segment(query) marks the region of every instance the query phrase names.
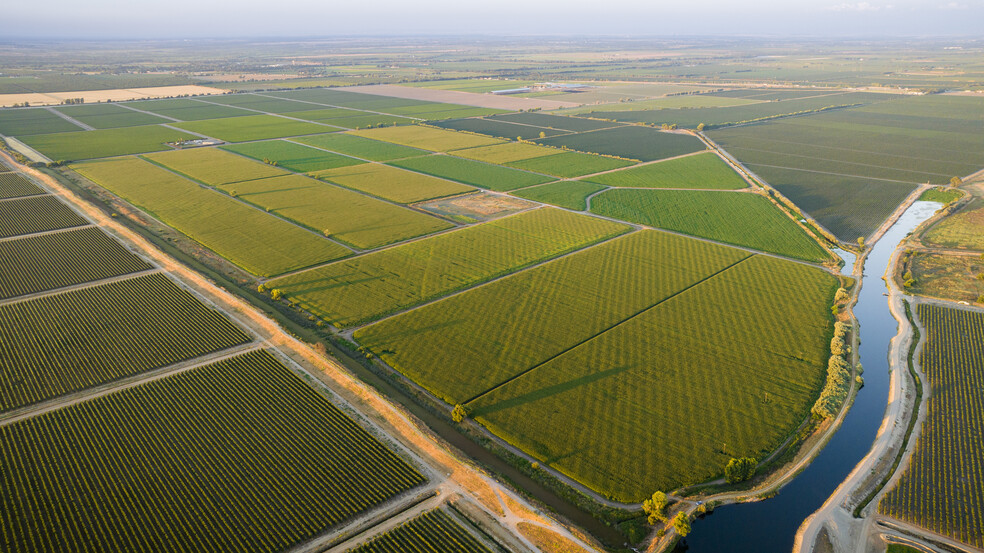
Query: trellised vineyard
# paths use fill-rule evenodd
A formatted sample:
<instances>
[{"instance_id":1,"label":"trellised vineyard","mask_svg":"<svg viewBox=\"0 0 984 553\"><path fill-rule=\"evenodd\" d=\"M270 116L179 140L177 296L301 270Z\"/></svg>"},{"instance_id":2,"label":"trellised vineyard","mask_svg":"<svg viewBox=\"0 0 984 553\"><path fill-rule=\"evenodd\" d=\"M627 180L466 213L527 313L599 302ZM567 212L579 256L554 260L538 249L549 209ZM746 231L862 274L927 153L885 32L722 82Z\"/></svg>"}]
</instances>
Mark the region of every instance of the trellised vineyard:
<instances>
[{"instance_id":1,"label":"trellised vineyard","mask_svg":"<svg viewBox=\"0 0 984 553\"><path fill-rule=\"evenodd\" d=\"M87 225L88 221L84 219L54 197L49 195L45 195L0 202L0 238L4 238L19 235Z\"/></svg>"},{"instance_id":2,"label":"trellised vineyard","mask_svg":"<svg viewBox=\"0 0 984 553\"><path fill-rule=\"evenodd\" d=\"M439 510L434 510L423 514L349 552L350 553L390 553L398 551L412 553L492 553L492 551L480 542L445 513Z\"/></svg>"},{"instance_id":3,"label":"trellised vineyard","mask_svg":"<svg viewBox=\"0 0 984 553\"><path fill-rule=\"evenodd\" d=\"M7 172L0 172L0 199L16 198L26 196L42 194L44 191L17 173ZM5 167L0 167L0 171L5 171Z\"/></svg>"},{"instance_id":4,"label":"trellised vineyard","mask_svg":"<svg viewBox=\"0 0 984 553\"><path fill-rule=\"evenodd\" d=\"M927 337L920 359L922 369L928 378L931 389L926 420L908 468L896 486L881 502L880 509L889 515L979 547L984 546L984 393L984 314L923 304L918 306L918 317L927 330Z\"/></svg>"},{"instance_id":5,"label":"trellised vineyard","mask_svg":"<svg viewBox=\"0 0 984 553\"><path fill-rule=\"evenodd\" d=\"M277 552L311 538L425 482L424 477L264 350L256 351L0 427L2 466L0 473L0 544L7 553L46 551L73 552Z\"/></svg>"},{"instance_id":6,"label":"trellised vineyard","mask_svg":"<svg viewBox=\"0 0 984 553\"><path fill-rule=\"evenodd\" d=\"M26 237L14 240L0 242L0 299L34 293L150 269L150 265L124 248L119 243L94 226L65 232Z\"/></svg>"},{"instance_id":7,"label":"trellised vineyard","mask_svg":"<svg viewBox=\"0 0 984 553\"><path fill-rule=\"evenodd\" d=\"M152 274L8 304L0 305L0 412L47 399L248 342L250 337L217 311L209 308L161 274Z\"/></svg>"}]
</instances>

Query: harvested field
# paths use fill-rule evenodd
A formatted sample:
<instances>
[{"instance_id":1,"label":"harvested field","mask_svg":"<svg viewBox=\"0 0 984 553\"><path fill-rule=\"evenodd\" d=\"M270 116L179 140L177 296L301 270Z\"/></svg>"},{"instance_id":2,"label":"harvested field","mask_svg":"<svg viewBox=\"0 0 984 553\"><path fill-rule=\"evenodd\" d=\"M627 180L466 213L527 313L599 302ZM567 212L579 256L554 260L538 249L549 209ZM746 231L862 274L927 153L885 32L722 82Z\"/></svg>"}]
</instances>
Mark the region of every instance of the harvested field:
<instances>
[{"instance_id":1,"label":"harvested field","mask_svg":"<svg viewBox=\"0 0 984 553\"><path fill-rule=\"evenodd\" d=\"M519 214L362 256L279 279L270 283L304 308L342 328L363 323L520 269L628 231L628 226L553 209L545 208Z\"/></svg>"},{"instance_id":2,"label":"harvested field","mask_svg":"<svg viewBox=\"0 0 984 553\"><path fill-rule=\"evenodd\" d=\"M160 98L193 95L223 94L227 91L216 88L196 85L168 86L102 90L13 94L0 94L0 107L7 107L17 104L28 102L32 105L60 105L65 99L81 98L87 103L134 100L148 98Z\"/></svg>"},{"instance_id":3,"label":"harvested field","mask_svg":"<svg viewBox=\"0 0 984 553\"><path fill-rule=\"evenodd\" d=\"M442 197L472 192L474 188L446 180L385 165L373 163L316 172L311 175L323 180L396 202L406 204Z\"/></svg>"},{"instance_id":4,"label":"harvested field","mask_svg":"<svg viewBox=\"0 0 984 553\"><path fill-rule=\"evenodd\" d=\"M487 221L522 211L535 208L536 204L508 196L490 194L486 192L477 193L464 195L417 204L416 207L459 222L470 223Z\"/></svg>"},{"instance_id":5,"label":"harvested field","mask_svg":"<svg viewBox=\"0 0 984 553\"><path fill-rule=\"evenodd\" d=\"M711 151L695 155L674 159L599 175L585 179L591 182L615 187L650 188L677 188L734 190L748 188L748 184L743 178L733 171L729 165Z\"/></svg>"},{"instance_id":6,"label":"harvested field","mask_svg":"<svg viewBox=\"0 0 984 553\"><path fill-rule=\"evenodd\" d=\"M48 195L23 198L0 202L0 238L75 227L91 224L55 197Z\"/></svg>"},{"instance_id":7,"label":"harvested field","mask_svg":"<svg viewBox=\"0 0 984 553\"><path fill-rule=\"evenodd\" d=\"M128 251L118 242L94 226L71 231L35 236L0 242L0 299L44 291L149 269L152 266Z\"/></svg>"},{"instance_id":8,"label":"harvested field","mask_svg":"<svg viewBox=\"0 0 984 553\"><path fill-rule=\"evenodd\" d=\"M448 155L432 155L393 162L389 164L407 169L496 191L506 191L552 181L552 177L486 163L459 158Z\"/></svg>"},{"instance_id":9,"label":"harvested field","mask_svg":"<svg viewBox=\"0 0 984 553\"><path fill-rule=\"evenodd\" d=\"M221 314L208 308L188 292L178 287L162 274L153 274L0 306L0 351L5 367L0 378L0 412L56 397L149 370L249 342L250 338Z\"/></svg>"}]
</instances>

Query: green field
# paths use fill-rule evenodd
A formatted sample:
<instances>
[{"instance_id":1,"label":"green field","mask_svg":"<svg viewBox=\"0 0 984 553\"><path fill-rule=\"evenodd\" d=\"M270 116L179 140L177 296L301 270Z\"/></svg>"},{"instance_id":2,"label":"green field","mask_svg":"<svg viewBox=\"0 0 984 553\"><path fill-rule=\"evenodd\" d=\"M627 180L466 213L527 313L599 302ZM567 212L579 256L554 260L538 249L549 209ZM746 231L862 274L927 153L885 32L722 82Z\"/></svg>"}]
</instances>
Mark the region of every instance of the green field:
<instances>
[{"instance_id":1,"label":"green field","mask_svg":"<svg viewBox=\"0 0 984 553\"><path fill-rule=\"evenodd\" d=\"M145 100L123 104L142 110L185 121L194 121L208 119L214 119L226 117L250 116L251 112L231 107L211 104L191 99L165 99L163 100Z\"/></svg>"},{"instance_id":2,"label":"green field","mask_svg":"<svg viewBox=\"0 0 984 553\"><path fill-rule=\"evenodd\" d=\"M222 188L229 194L264 210L295 221L313 230L362 249L369 249L450 228L452 223L331 184L300 175L287 176L241 182ZM282 248L274 241L270 241L269 248ZM462 186L455 183L445 183L450 186Z\"/></svg>"},{"instance_id":3,"label":"green field","mask_svg":"<svg viewBox=\"0 0 984 553\"><path fill-rule=\"evenodd\" d=\"M284 118L272 115L250 115L246 116L203 120L190 122L174 123L173 126L229 142L238 142L323 133L339 129L336 127Z\"/></svg>"},{"instance_id":4,"label":"green field","mask_svg":"<svg viewBox=\"0 0 984 553\"><path fill-rule=\"evenodd\" d=\"M725 162L713 152L708 152L641 166L590 177L586 180L595 183L615 187L650 188L677 188L735 190L749 187L748 183L741 177Z\"/></svg>"},{"instance_id":5,"label":"green field","mask_svg":"<svg viewBox=\"0 0 984 553\"><path fill-rule=\"evenodd\" d=\"M512 195L535 201L555 205L569 209L583 211L587 209L586 200L588 196L606 189L603 186L583 181L561 181L516 191Z\"/></svg>"},{"instance_id":6,"label":"green field","mask_svg":"<svg viewBox=\"0 0 984 553\"><path fill-rule=\"evenodd\" d=\"M41 194L46 192L24 177L16 173L7 172L5 173L0 173L0 199L8 199Z\"/></svg>"},{"instance_id":7,"label":"green field","mask_svg":"<svg viewBox=\"0 0 984 553\"><path fill-rule=\"evenodd\" d=\"M612 170L633 165L635 162L596 155L573 152L566 152L554 149L552 155L510 162L506 165L513 167L552 175L564 178L570 178Z\"/></svg>"},{"instance_id":8,"label":"green field","mask_svg":"<svg viewBox=\"0 0 984 553\"><path fill-rule=\"evenodd\" d=\"M827 309L837 284L835 278L823 271L763 256L755 256L572 348L469 404L474 417L500 436L542 461L596 490L622 501L638 501L656 491L718 478L731 457L765 458L808 417L826 368L830 323ZM591 421L570 433L570 420Z\"/></svg>"},{"instance_id":9,"label":"green field","mask_svg":"<svg viewBox=\"0 0 984 553\"><path fill-rule=\"evenodd\" d=\"M488 119L495 121L502 121L555 129L567 132L579 132L590 131L620 126L621 124L604 121L582 118L548 114L537 112L522 112L493 116Z\"/></svg>"},{"instance_id":10,"label":"green field","mask_svg":"<svg viewBox=\"0 0 984 553\"><path fill-rule=\"evenodd\" d=\"M543 175L446 155L432 155L393 162L389 164L407 169L496 191L506 191L548 182L556 179Z\"/></svg>"},{"instance_id":11,"label":"green field","mask_svg":"<svg viewBox=\"0 0 984 553\"><path fill-rule=\"evenodd\" d=\"M94 226L71 231L35 236L0 242L0 299L44 291L149 269L152 266L128 251L119 243Z\"/></svg>"},{"instance_id":12,"label":"green field","mask_svg":"<svg viewBox=\"0 0 984 553\"><path fill-rule=\"evenodd\" d=\"M78 131L82 128L60 117L54 113L44 108L33 108L29 109L6 109L0 110L0 134L21 137L29 135Z\"/></svg>"},{"instance_id":13,"label":"green field","mask_svg":"<svg viewBox=\"0 0 984 553\"><path fill-rule=\"evenodd\" d=\"M612 129L599 130L535 140L539 143L557 147L566 147L574 150L615 156L644 161L652 161L687 154L705 149L703 143L694 136L664 132L652 128L636 126L625 126Z\"/></svg>"},{"instance_id":14,"label":"green field","mask_svg":"<svg viewBox=\"0 0 984 553\"><path fill-rule=\"evenodd\" d=\"M328 152L282 140L255 142L222 147L223 149L238 153L262 161L270 160L278 166L297 172L304 172L317 171L361 164L366 162L351 157Z\"/></svg>"},{"instance_id":15,"label":"green field","mask_svg":"<svg viewBox=\"0 0 984 553\"><path fill-rule=\"evenodd\" d=\"M140 159L130 158L82 164L71 166L77 172L248 271L259 276L270 276L350 255L350 251L303 229L216 192L204 189L198 185Z\"/></svg>"},{"instance_id":16,"label":"green field","mask_svg":"<svg viewBox=\"0 0 984 553\"><path fill-rule=\"evenodd\" d=\"M22 138L23 142L53 160L81 160L151 152L171 149L166 143L198 138L190 134L158 125L132 127L28 136Z\"/></svg>"},{"instance_id":17,"label":"green field","mask_svg":"<svg viewBox=\"0 0 984 553\"><path fill-rule=\"evenodd\" d=\"M926 329L925 343L919 357L920 367L928 379L930 389L926 417L909 464L898 483L881 501L879 510L893 517L950 537L974 547L984 547L984 451L981 447L981 437L984 433L984 396L980 393L984 385L984 314L923 304L917 306L918 319Z\"/></svg>"},{"instance_id":18,"label":"green field","mask_svg":"<svg viewBox=\"0 0 984 553\"><path fill-rule=\"evenodd\" d=\"M60 112L96 129L102 129L168 123L167 119L153 115L139 112L112 103L100 104L65 106L55 108Z\"/></svg>"},{"instance_id":19,"label":"green field","mask_svg":"<svg viewBox=\"0 0 984 553\"><path fill-rule=\"evenodd\" d=\"M43 195L5 201L0 202L0 238L75 227L89 224L89 222L51 195Z\"/></svg>"},{"instance_id":20,"label":"green field","mask_svg":"<svg viewBox=\"0 0 984 553\"><path fill-rule=\"evenodd\" d=\"M458 183L385 165L375 163L316 172L311 176L399 203L407 204L425 200L471 192L476 189Z\"/></svg>"},{"instance_id":21,"label":"green field","mask_svg":"<svg viewBox=\"0 0 984 553\"><path fill-rule=\"evenodd\" d=\"M517 124L512 122L478 118L465 118L433 122L429 124L442 128L481 134L486 136L502 138L512 140L517 139L532 140L566 134L566 131L544 127Z\"/></svg>"},{"instance_id":22,"label":"green field","mask_svg":"<svg viewBox=\"0 0 984 553\"><path fill-rule=\"evenodd\" d=\"M508 142L487 146L482 146L456 150L452 154L456 156L490 163L503 164L557 154L562 152L554 148L549 148L528 143Z\"/></svg>"},{"instance_id":23,"label":"green field","mask_svg":"<svg viewBox=\"0 0 984 553\"><path fill-rule=\"evenodd\" d=\"M832 258L819 244L764 196L750 193L730 192L658 190L612 189L592 198L591 211L597 214L719 241L739 246L814 262L828 261Z\"/></svg>"},{"instance_id":24,"label":"green field","mask_svg":"<svg viewBox=\"0 0 984 553\"><path fill-rule=\"evenodd\" d=\"M287 297L300 302L303 308L339 326L350 326L378 318L388 313L407 308L585 246L627 231L628 227L602 220L551 209L539 209L504 218L321 267L272 281L269 286L281 289Z\"/></svg>"},{"instance_id":25,"label":"green field","mask_svg":"<svg viewBox=\"0 0 984 553\"><path fill-rule=\"evenodd\" d=\"M984 250L984 201L978 198L974 200L958 212L942 220L936 224L923 235L922 240L927 243L947 247L959 247L980 250Z\"/></svg>"},{"instance_id":26,"label":"green field","mask_svg":"<svg viewBox=\"0 0 984 553\"><path fill-rule=\"evenodd\" d=\"M336 126L352 129L362 127L403 124L411 124L416 120L408 118L392 115L362 111L346 108L331 108L323 109L318 105L318 109L305 111L284 113L288 116L313 121L326 123Z\"/></svg>"},{"instance_id":27,"label":"green field","mask_svg":"<svg viewBox=\"0 0 984 553\"><path fill-rule=\"evenodd\" d=\"M303 102L299 102L249 93L222 95L211 96L202 100L211 103L220 104L264 112L278 114L322 109L321 106Z\"/></svg>"},{"instance_id":28,"label":"green field","mask_svg":"<svg viewBox=\"0 0 984 553\"><path fill-rule=\"evenodd\" d=\"M919 196L918 201L932 201L947 205L961 198L966 193L959 189L951 187L949 188L938 186L925 191Z\"/></svg>"},{"instance_id":29,"label":"green field","mask_svg":"<svg viewBox=\"0 0 984 553\"><path fill-rule=\"evenodd\" d=\"M397 552L430 553L494 553L480 542L443 511L435 510L424 513L405 523L349 551L349 553L390 553Z\"/></svg>"},{"instance_id":30,"label":"green field","mask_svg":"<svg viewBox=\"0 0 984 553\"><path fill-rule=\"evenodd\" d=\"M0 524L7 552L16 553L43 551L118 552L122 551L244 553L288 550L371 509L393 497L424 482L424 477L264 350L253 352L0 427L3 466L11 468L0 475L0 491L6 515Z\"/></svg>"},{"instance_id":31,"label":"green field","mask_svg":"<svg viewBox=\"0 0 984 553\"><path fill-rule=\"evenodd\" d=\"M4 366L0 380L0 412L53 398L156 368L249 342L250 338L221 314L206 307L190 293L178 287L162 274L153 274L0 306L0 351Z\"/></svg>"},{"instance_id":32,"label":"green field","mask_svg":"<svg viewBox=\"0 0 984 553\"><path fill-rule=\"evenodd\" d=\"M445 151L503 143L499 139L452 131L414 125L413 126L393 127L355 131L348 133L353 135L432 151Z\"/></svg>"},{"instance_id":33,"label":"green field","mask_svg":"<svg viewBox=\"0 0 984 553\"><path fill-rule=\"evenodd\" d=\"M287 171L265 164L252 161L216 148L193 148L185 150L177 150L147 155L143 157L191 179L212 186L218 186L243 181L286 175Z\"/></svg>"},{"instance_id":34,"label":"green field","mask_svg":"<svg viewBox=\"0 0 984 553\"><path fill-rule=\"evenodd\" d=\"M430 151L369 139L345 133L331 133L327 134L302 137L294 140L297 142L362 159L373 161L390 161L396 159L421 156L431 153Z\"/></svg>"}]
</instances>

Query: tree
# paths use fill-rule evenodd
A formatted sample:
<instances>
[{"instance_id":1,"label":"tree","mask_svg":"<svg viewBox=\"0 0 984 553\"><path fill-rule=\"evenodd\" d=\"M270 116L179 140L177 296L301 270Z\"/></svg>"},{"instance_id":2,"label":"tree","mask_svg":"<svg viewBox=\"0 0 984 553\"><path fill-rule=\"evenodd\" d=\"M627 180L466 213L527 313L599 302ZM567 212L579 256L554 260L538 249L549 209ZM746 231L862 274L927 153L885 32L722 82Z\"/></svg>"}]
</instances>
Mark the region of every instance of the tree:
<instances>
[{"instance_id":1,"label":"tree","mask_svg":"<svg viewBox=\"0 0 984 553\"><path fill-rule=\"evenodd\" d=\"M539 134L539 138L541 138L542 139L546 137L546 135L544 131L541 131Z\"/></svg>"},{"instance_id":2,"label":"tree","mask_svg":"<svg viewBox=\"0 0 984 553\"><path fill-rule=\"evenodd\" d=\"M460 404L456 404L452 411L452 419L457 423L461 423L468 415L467 408Z\"/></svg>"},{"instance_id":3,"label":"tree","mask_svg":"<svg viewBox=\"0 0 984 553\"><path fill-rule=\"evenodd\" d=\"M665 492L657 491L652 494L651 498L647 499L643 502L643 510L648 516L648 524L655 525L660 522L664 522L666 519L665 511L668 501Z\"/></svg>"},{"instance_id":4,"label":"tree","mask_svg":"<svg viewBox=\"0 0 984 553\"><path fill-rule=\"evenodd\" d=\"M260 293L264 293L266 290L266 288L264 284L259 284L257 287L257 291Z\"/></svg>"},{"instance_id":5,"label":"tree","mask_svg":"<svg viewBox=\"0 0 984 553\"><path fill-rule=\"evenodd\" d=\"M835 301L839 303L849 300L849 295L845 288L839 288L835 295Z\"/></svg>"},{"instance_id":6,"label":"tree","mask_svg":"<svg viewBox=\"0 0 984 553\"><path fill-rule=\"evenodd\" d=\"M687 514L681 511L676 516L673 521L674 530L682 537L686 537L692 529Z\"/></svg>"},{"instance_id":7,"label":"tree","mask_svg":"<svg viewBox=\"0 0 984 553\"><path fill-rule=\"evenodd\" d=\"M962 180L959 176L955 176L950 179L950 185L956 187L961 185L963 181Z\"/></svg>"},{"instance_id":8,"label":"tree","mask_svg":"<svg viewBox=\"0 0 984 553\"><path fill-rule=\"evenodd\" d=\"M741 482L749 479L754 474L757 463L756 459L747 457L740 458L732 458L728 463L725 469L725 479L730 484Z\"/></svg>"},{"instance_id":9,"label":"tree","mask_svg":"<svg viewBox=\"0 0 984 553\"><path fill-rule=\"evenodd\" d=\"M705 124L703 123L699 123L696 128L697 131L703 131L705 127Z\"/></svg>"},{"instance_id":10,"label":"tree","mask_svg":"<svg viewBox=\"0 0 984 553\"><path fill-rule=\"evenodd\" d=\"M279 300L282 296L282 291L279 288L275 288L270 291L271 299L276 300L274 301Z\"/></svg>"},{"instance_id":11,"label":"tree","mask_svg":"<svg viewBox=\"0 0 984 553\"><path fill-rule=\"evenodd\" d=\"M861 237L858 237L857 242L859 246L863 249L865 246L865 239L862 235Z\"/></svg>"}]
</instances>

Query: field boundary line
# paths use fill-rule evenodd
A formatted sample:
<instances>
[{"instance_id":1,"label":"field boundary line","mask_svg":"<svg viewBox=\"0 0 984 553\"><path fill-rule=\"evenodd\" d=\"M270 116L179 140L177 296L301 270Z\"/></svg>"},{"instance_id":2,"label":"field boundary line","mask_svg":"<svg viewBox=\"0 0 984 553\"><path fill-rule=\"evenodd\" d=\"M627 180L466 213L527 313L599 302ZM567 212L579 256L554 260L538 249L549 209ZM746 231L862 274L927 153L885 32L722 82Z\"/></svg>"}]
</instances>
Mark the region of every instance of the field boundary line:
<instances>
[{"instance_id":1,"label":"field boundary line","mask_svg":"<svg viewBox=\"0 0 984 553\"><path fill-rule=\"evenodd\" d=\"M256 350L265 348L263 344L252 341L197 357L124 377L37 403L12 410L0 415L0 428L49 412L63 409L73 405L122 391L201 367L212 363L231 358Z\"/></svg>"},{"instance_id":2,"label":"field boundary line","mask_svg":"<svg viewBox=\"0 0 984 553\"><path fill-rule=\"evenodd\" d=\"M794 154L761 149L736 146L733 149L776 154L786 157L794 157L820 161L827 162L834 164L840 164L855 165L865 167L870 167L880 169L893 169L898 171L902 171L927 175L943 176L945 177L950 176L945 174L932 172L914 171L906 169L901 169L894 167L849 161L839 160L801 154ZM889 180L887 179L879 179L875 177L862 177L865 178L870 178L874 180ZM756 165L769 166L765 164L751 163L751 165Z\"/></svg>"},{"instance_id":3,"label":"field boundary line","mask_svg":"<svg viewBox=\"0 0 984 553\"><path fill-rule=\"evenodd\" d=\"M189 98L189 99L215 106L231 107L252 113L278 117L290 120L314 124L327 127L334 129L342 129L345 127L340 127L336 125L331 125L324 123L302 119L281 114L273 113L251 108L213 102L199 98ZM247 115L235 116L227 118L217 118L220 119L233 119L237 117L243 117ZM306 134L318 134L316 133L304 133L291 136L303 136ZM182 121L186 123L193 123L196 121ZM184 131L188 133L193 131ZM210 120L216 120L214 118Z\"/></svg>"},{"instance_id":4,"label":"field boundary line","mask_svg":"<svg viewBox=\"0 0 984 553\"><path fill-rule=\"evenodd\" d=\"M693 288L712 279L747 260L753 258L754 254L742 258L711 274L706 276L662 299L638 311L571 346L553 355L531 367L478 394L471 398L461 402L462 405L466 405L526 375L561 356L624 324Z\"/></svg>"},{"instance_id":5,"label":"field boundary line","mask_svg":"<svg viewBox=\"0 0 984 553\"><path fill-rule=\"evenodd\" d=\"M426 121L425 118L414 117L377 111L354 108L306 100L301 100L276 96L268 93L267 94L255 92L250 94L255 96L289 101L333 108L342 109L364 113L368 113L408 119L419 121ZM433 104L442 102L426 102Z\"/></svg>"},{"instance_id":6,"label":"field boundary line","mask_svg":"<svg viewBox=\"0 0 984 553\"><path fill-rule=\"evenodd\" d=\"M137 112L158 117L169 120L173 122L188 122L183 120L168 116L139 109L126 104L122 102L118 102L114 104L116 105Z\"/></svg>"},{"instance_id":7,"label":"field boundary line","mask_svg":"<svg viewBox=\"0 0 984 553\"><path fill-rule=\"evenodd\" d=\"M396 528L426 512L440 508L445 499L440 495L433 495L411 505L402 511L393 513L385 518L374 520L360 528L349 530L357 533L347 536L337 536L345 538L341 541L336 538L333 543L326 544L322 543L317 547L312 543L305 546L289 549L286 553L307 553L310 549L311 553L316 551L326 553L344 553L353 550L357 547ZM325 549L325 545L329 545L329 549Z\"/></svg>"},{"instance_id":8,"label":"field boundary line","mask_svg":"<svg viewBox=\"0 0 984 553\"><path fill-rule=\"evenodd\" d=\"M859 179L870 180L875 180L903 184L914 186L919 186L924 183L920 183L911 181L903 181L899 180L873 177L868 177L860 175L822 171L774 165L755 163L747 164L753 166L775 168L795 171L815 173L819 174L850 177Z\"/></svg>"},{"instance_id":9,"label":"field boundary line","mask_svg":"<svg viewBox=\"0 0 984 553\"><path fill-rule=\"evenodd\" d=\"M580 248L521 267L507 273L452 291L445 295L428 300L424 302L383 316L360 325L351 327L338 334L350 339L354 333L359 330L383 321L429 305L493 283L498 281L527 271L557 260L586 251L600 245L635 233L636 229L631 229L627 231L590 243Z\"/></svg>"},{"instance_id":10,"label":"field boundary line","mask_svg":"<svg viewBox=\"0 0 984 553\"><path fill-rule=\"evenodd\" d=\"M55 115L79 127L84 131L89 131L96 130L95 128L80 121L68 115L54 109L54 106L47 106L42 108ZM71 131L65 131L68 132L73 132Z\"/></svg>"},{"instance_id":11,"label":"field boundary line","mask_svg":"<svg viewBox=\"0 0 984 553\"><path fill-rule=\"evenodd\" d=\"M25 238L35 237L66 232L94 226L91 222L87 222L86 224L63 228L17 235L6 237L0 237L0 242L4 242L13 241ZM31 196L34 197L43 196L41 195ZM42 194L46 196L50 194Z\"/></svg>"},{"instance_id":12,"label":"field boundary line","mask_svg":"<svg viewBox=\"0 0 984 553\"><path fill-rule=\"evenodd\" d=\"M3 299L0 299L0 306L4 306L28 301L49 296L53 296L78 290L88 289L115 282L129 280L161 272L160 268L156 266L150 267L152 268L139 271L85 282L17 296Z\"/></svg>"},{"instance_id":13,"label":"field boundary line","mask_svg":"<svg viewBox=\"0 0 984 553\"><path fill-rule=\"evenodd\" d=\"M45 191L40 191L42 192L29 194L26 195L7 198L0 198L0 203L32 198L40 196L49 195L49 193Z\"/></svg>"}]
</instances>

